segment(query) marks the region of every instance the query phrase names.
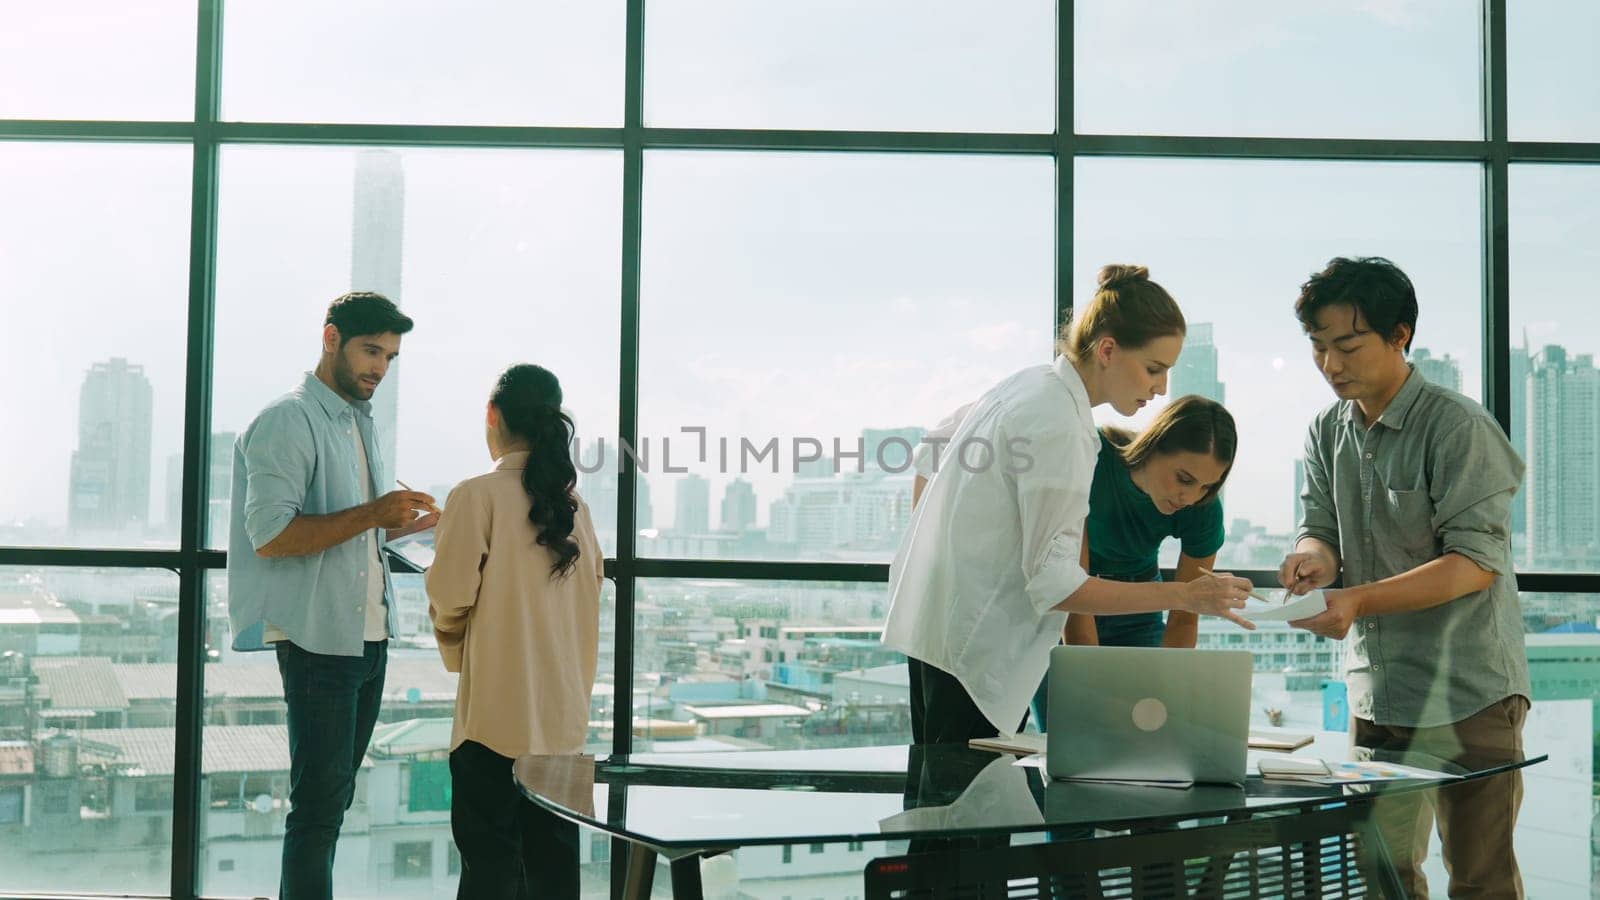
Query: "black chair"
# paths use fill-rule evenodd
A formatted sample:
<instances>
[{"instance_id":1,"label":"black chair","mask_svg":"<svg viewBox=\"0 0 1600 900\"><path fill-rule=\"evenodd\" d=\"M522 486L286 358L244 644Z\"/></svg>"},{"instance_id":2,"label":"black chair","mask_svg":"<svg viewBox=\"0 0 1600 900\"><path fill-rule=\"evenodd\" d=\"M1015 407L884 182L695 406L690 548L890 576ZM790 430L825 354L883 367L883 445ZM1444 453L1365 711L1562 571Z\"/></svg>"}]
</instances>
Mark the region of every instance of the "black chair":
<instances>
[{"instance_id":1,"label":"black chair","mask_svg":"<svg viewBox=\"0 0 1600 900\"><path fill-rule=\"evenodd\" d=\"M1308 813L1258 816L1224 824L1074 841L965 849L873 859L865 869L866 900L1088 900L1207 898L1246 900L1262 898L1406 898L1381 839L1366 819L1369 807L1343 806Z\"/></svg>"}]
</instances>

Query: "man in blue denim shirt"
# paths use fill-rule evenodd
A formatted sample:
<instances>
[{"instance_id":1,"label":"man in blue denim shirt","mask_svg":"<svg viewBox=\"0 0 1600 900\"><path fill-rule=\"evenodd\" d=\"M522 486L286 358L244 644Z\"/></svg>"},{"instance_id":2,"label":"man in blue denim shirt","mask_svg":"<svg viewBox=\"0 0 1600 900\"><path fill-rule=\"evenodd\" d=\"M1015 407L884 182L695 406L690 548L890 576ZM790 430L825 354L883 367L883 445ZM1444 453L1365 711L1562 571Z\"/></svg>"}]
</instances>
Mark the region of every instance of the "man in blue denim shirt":
<instances>
[{"instance_id":1,"label":"man in blue denim shirt","mask_svg":"<svg viewBox=\"0 0 1600 900\"><path fill-rule=\"evenodd\" d=\"M380 544L432 526L438 517L432 497L412 491L377 492L387 482L368 402L414 323L378 293L352 292L334 299L326 314L320 362L299 387L269 404L236 441L229 555L229 607L235 650L276 650L288 711L291 810L286 818L280 888L281 900L330 900L335 845L378 714L385 673L387 640L393 629L392 588Z\"/></svg>"}]
</instances>

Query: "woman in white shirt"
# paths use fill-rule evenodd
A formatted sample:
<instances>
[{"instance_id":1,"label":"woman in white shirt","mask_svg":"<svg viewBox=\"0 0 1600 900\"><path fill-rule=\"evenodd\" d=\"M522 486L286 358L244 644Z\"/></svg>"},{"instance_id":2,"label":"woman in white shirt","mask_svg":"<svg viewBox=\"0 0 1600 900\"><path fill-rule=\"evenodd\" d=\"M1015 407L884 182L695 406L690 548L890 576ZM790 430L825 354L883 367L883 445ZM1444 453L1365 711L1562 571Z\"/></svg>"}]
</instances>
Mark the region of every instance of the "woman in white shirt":
<instances>
[{"instance_id":1,"label":"woman in white shirt","mask_svg":"<svg viewBox=\"0 0 1600 900\"><path fill-rule=\"evenodd\" d=\"M1079 565L1083 528L1100 443L1090 409L1107 402L1121 415L1131 415L1166 389L1168 370L1176 363L1187 326L1176 302L1140 265L1103 267L1097 292L1063 330L1054 364L1027 368L1002 381L935 431L917 467L928 478L890 573L890 606L883 641L908 655L914 743L961 741L1018 731L1069 613L1108 614L1175 609L1226 617L1248 629L1252 627L1232 610L1243 607L1250 582L1228 575L1206 576L1184 583L1125 583L1089 577Z\"/></svg>"},{"instance_id":2,"label":"woman in white shirt","mask_svg":"<svg viewBox=\"0 0 1600 900\"><path fill-rule=\"evenodd\" d=\"M462 861L458 898L579 897L577 827L520 797L512 778L513 759L524 754L555 755L580 753L585 743L598 651L602 556L587 507L574 490L576 472L570 456L572 422L561 410L562 393L555 375L536 365L515 365L505 371L495 385L486 414L486 438L494 469L462 482L451 493L436 530L436 557L426 576L430 615L446 669L461 672L451 744L452 829Z\"/></svg>"}]
</instances>

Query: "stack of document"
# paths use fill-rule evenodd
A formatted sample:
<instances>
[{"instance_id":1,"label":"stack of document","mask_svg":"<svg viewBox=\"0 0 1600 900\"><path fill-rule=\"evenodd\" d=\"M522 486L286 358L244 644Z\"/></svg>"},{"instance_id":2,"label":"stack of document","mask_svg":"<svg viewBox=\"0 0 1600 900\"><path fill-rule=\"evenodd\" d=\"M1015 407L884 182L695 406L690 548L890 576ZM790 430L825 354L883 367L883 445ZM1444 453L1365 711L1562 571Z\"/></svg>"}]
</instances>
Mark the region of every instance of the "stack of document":
<instances>
[{"instance_id":1,"label":"stack of document","mask_svg":"<svg viewBox=\"0 0 1600 900\"><path fill-rule=\"evenodd\" d=\"M1438 771L1373 761L1330 761L1307 757L1279 756L1263 756L1257 760L1257 767L1263 778L1306 782L1318 784L1340 784L1365 783L1411 779L1436 780L1454 779L1460 776Z\"/></svg>"}]
</instances>

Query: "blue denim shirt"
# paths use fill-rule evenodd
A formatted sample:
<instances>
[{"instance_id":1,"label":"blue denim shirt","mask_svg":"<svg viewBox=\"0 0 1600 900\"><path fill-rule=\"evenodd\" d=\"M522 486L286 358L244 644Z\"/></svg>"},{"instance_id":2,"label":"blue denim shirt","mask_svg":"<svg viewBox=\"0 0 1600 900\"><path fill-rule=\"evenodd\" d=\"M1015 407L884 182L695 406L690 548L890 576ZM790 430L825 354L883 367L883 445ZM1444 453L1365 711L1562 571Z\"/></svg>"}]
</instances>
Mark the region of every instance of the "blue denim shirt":
<instances>
[{"instance_id":1,"label":"blue denim shirt","mask_svg":"<svg viewBox=\"0 0 1600 900\"><path fill-rule=\"evenodd\" d=\"M369 551L361 535L321 552L296 557L262 558L255 551L274 540L296 516L331 514L364 503L360 477L370 478L375 491L386 482L369 402L348 402L309 372L301 385L268 405L239 437L234 448L232 504L228 563L229 611L235 651L264 650L264 622L270 622L298 646L313 653L360 657L363 653ZM381 554L389 634L395 634L393 591L387 559ZM360 474L351 429L358 428L367 449L369 471Z\"/></svg>"}]
</instances>

